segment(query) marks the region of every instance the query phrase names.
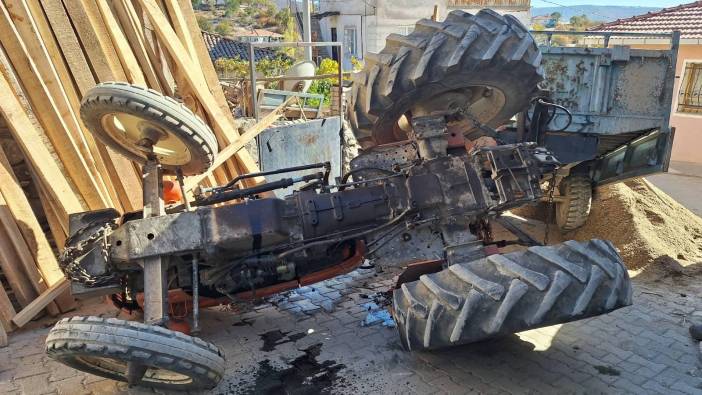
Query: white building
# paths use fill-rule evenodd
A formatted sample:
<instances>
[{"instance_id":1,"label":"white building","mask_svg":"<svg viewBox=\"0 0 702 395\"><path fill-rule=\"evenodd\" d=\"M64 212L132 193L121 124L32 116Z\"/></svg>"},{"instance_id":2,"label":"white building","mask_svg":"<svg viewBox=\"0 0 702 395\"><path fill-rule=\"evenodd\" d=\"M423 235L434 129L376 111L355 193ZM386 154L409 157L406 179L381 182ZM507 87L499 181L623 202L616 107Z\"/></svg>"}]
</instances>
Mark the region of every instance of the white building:
<instances>
[{"instance_id":1,"label":"white building","mask_svg":"<svg viewBox=\"0 0 702 395\"><path fill-rule=\"evenodd\" d=\"M413 31L415 23L420 19L432 17L434 5L438 5L438 20L443 20L450 11L460 9L473 14L484 8L490 8L502 14L512 14L528 27L530 23L530 0L440 0L436 1L414 0L361 0L357 1L339 0L320 0L313 2L315 18L319 20L319 41L341 41L344 45L344 69L351 69L350 60L352 56L362 60L366 52L379 52L385 46L385 39L390 33L407 34Z\"/></svg>"}]
</instances>

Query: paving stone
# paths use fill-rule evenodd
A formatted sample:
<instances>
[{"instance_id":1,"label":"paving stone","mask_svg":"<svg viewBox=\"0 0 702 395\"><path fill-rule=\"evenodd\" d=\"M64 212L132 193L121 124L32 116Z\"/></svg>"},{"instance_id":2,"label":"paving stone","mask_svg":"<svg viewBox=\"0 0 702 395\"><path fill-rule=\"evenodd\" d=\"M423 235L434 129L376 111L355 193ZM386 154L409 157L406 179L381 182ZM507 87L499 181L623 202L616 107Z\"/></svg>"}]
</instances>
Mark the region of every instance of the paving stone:
<instances>
[{"instance_id":1,"label":"paving stone","mask_svg":"<svg viewBox=\"0 0 702 395\"><path fill-rule=\"evenodd\" d=\"M103 395L123 393L127 391L121 391L118 386L118 382L111 380L104 379L99 381L93 382L89 384L86 384L86 389L95 395Z\"/></svg>"},{"instance_id":2,"label":"paving stone","mask_svg":"<svg viewBox=\"0 0 702 395\"><path fill-rule=\"evenodd\" d=\"M82 381L83 383L84 375L73 375L75 376L55 381L50 383L50 387L56 390L59 395L80 395L89 394L92 392L84 387Z\"/></svg>"},{"instance_id":3,"label":"paving stone","mask_svg":"<svg viewBox=\"0 0 702 395\"><path fill-rule=\"evenodd\" d=\"M11 394L18 393L20 390L19 386L17 385L13 382L9 380L0 380L0 394Z\"/></svg>"},{"instance_id":4,"label":"paving stone","mask_svg":"<svg viewBox=\"0 0 702 395\"><path fill-rule=\"evenodd\" d=\"M367 313L362 305L372 300L361 297L394 286L393 274L389 272L377 275L372 271L357 272L277 296L268 303L246 306L241 313L212 309L203 311L203 337L220 345L227 355L225 381L216 393L228 393L228 386L244 377L244 386L255 382L261 362L268 358L282 369L304 354L306 349L322 344L316 361L342 364L346 367L337 373L346 382L332 387L335 394L381 393L385 394L430 393L652 393L701 393L702 362L698 346L690 341L678 316L671 316L670 311L702 311L702 298L675 296L682 292L696 296L698 284L647 283L645 288L635 285L634 306L619 310L610 315L522 333L511 337L441 351L408 353L402 350L395 330L378 326L360 327L360 321ZM46 358L42 345L48 330L42 329L13 332L9 348L0 350L0 393L19 391L30 393L52 392L63 393L150 393L155 391L132 388L96 376L80 373ZM278 346L270 352L261 352L261 334L275 329L290 333L305 333L304 337ZM599 373L595 366L606 366L619 370L619 376ZM640 294L644 289L664 296ZM254 392L248 386L240 392Z\"/></svg>"},{"instance_id":5,"label":"paving stone","mask_svg":"<svg viewBox=\"0 0 702 395\"><path fill-rule=\"evenodd\" d=\"M20 365L23 367L20 369L16 369L13 378L16 380L28 377L46 374L48 374L52 371L50 367L46 366L42 363L33 363L35 364Z\"/></svg>"},{"instance_id":6,"label":"paving stone","mask_svg":"<svg viewBox=\"0 0 702 395\"><path fill-rule=\"evenodd\" d=\"M320 306L314 304L308 300L304 299L296 302L295 303L301 308L303 312L308 313L313 313L322 309L321 308Z\"/></svg>"},{"instance_id":7,"label":"paving stone","mask_svg":"<svg viewBox=\"0 0 702 395\"><path fill-rule=\"evenodd\" d=\"M26 377L19 379L15 379L14 382L19 386L22 393L27 394L35 394L37 395L49 393L55 391L48 385L48 381L49 373L43 373L45 374L34 375Z\"/></svg>"}]
</instances>

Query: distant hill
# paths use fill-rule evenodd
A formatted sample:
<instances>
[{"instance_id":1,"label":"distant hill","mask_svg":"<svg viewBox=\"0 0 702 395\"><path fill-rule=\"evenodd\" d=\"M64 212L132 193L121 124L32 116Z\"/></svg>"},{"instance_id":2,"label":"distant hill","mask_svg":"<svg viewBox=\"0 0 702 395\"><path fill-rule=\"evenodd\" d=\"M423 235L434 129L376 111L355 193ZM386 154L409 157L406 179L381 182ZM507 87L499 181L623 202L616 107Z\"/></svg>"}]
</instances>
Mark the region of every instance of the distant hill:
<instances>
[{"instance_id":1,"label":"distant hill","mask_svg":"<svg viewBox=\"0 0 702 395\"><path fill-rule=\"evenodd\" d=\"M606 22L612 21L618 19L627 18L638 15L660 10L662 8L625 6L607 6L585 5L575 5L567 7L532 7L531 11L532 16L549 15L554 12L559 12L562 16L561 21L566 22L573 16L578 16L583 14L587 15L590 20Z\"/></svg>"}]
</instances>

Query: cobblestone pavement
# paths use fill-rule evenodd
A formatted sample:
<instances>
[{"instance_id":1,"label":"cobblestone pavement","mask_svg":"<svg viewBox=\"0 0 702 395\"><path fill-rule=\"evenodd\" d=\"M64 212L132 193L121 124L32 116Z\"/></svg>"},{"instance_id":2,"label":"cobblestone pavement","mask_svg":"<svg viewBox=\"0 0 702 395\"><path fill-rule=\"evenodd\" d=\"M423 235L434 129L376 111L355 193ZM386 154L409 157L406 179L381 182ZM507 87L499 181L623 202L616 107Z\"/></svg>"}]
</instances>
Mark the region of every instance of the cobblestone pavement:
<instances>
[{"instance_id":1,"label":"cobblestone pavement","mask_svg":"<svg viewBox=\"0 0 702 395\"><path fill-rule=\"evenodd\" d=\"M369 301L382 305L382 295L393 283L393 273L376 273L372 270L358 270L350 275L339 277L317 286L307 287L238 313L233 313L231 308L210 309L203 312L203 337L222 347L228 359L226 377L213 393L268 393L272 394L365 393L453 393L662 393L702 394L702 365L698 345L686 334L690 319L702 319L702 277L676 276L656 281L635 279L634 305L608 315L521 333L504 338L442 351L408 353L402 350L395 330L381 325L361 326ZM78 372L48 359L43 352L43 343L50 323L14 334L9 347L0 350L0 393L62 394L151 393L145 390ZM115 309L102 303L85 306L77 314L117 315Z\"/></svg>"}]
</instances>

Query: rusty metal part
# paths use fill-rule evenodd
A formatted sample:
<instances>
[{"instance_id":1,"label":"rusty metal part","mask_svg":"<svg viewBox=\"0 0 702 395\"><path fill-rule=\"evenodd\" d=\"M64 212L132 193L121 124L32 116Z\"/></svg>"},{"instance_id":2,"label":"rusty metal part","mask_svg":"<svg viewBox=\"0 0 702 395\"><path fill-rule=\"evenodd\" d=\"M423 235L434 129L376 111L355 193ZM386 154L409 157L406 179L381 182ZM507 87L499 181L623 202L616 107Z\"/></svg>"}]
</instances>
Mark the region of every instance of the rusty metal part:
<instances>
[{"instance_id":1,"label":"rusty metal part","mask_svg":"<svg viewBox=\"0 0 702 395\"><path fill-rule=\"evenodd\" d=\"M408 265L406 269L398 276L394 289L399 289L403 283L417 281L422 275L439 272L444 268L445 260L429 260L425 261L415 262Z\"/></svg>"}]
</instances>

